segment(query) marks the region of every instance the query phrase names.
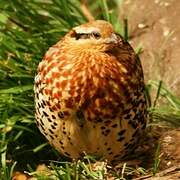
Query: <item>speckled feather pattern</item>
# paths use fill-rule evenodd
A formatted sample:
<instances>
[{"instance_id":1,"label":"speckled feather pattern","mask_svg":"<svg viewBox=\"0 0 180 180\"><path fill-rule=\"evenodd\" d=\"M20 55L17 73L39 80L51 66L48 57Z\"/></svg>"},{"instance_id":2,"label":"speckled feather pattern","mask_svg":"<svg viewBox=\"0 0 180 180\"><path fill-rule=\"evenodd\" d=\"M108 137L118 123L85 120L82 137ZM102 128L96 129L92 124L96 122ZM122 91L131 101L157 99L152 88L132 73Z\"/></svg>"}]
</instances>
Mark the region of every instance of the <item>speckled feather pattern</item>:
<instances>
[{"instance_id":1,"label":"speckled feather pattern","mask_svg":"<svg viewBox=\"0 0 180 180\"><path fill-rule=\"evenodd\" d=\"M146 109L147 107L144 92L144 82L142 68L139 60L130 45L119 36L120 41L120 45L113 46L109 45L104 48L100 43L96 46L87 41L87 45L76 45L67 40L70 33L49 49L40 63L38 67L38 72L35 78L35 99L36 117L37 125L41 132L58 151L66 156L77 159L81 157L84 152L111 160L125 156L133 149L139 140L142 130L145 128L147 115Z\"/></svg>"}]
</instances>

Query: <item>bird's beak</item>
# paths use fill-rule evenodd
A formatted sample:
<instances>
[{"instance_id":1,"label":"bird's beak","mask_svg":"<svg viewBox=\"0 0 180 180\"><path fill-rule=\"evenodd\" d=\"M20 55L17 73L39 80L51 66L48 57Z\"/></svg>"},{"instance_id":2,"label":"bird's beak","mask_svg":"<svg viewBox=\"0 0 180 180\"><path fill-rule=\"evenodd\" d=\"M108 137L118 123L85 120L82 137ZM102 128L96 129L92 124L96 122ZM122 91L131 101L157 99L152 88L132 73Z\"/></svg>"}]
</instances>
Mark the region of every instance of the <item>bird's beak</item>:
<instances>
[{"instance_id":1,"label":"bird's beak","mask_svg":"<svg viewBox=\"0 0 180 180\"><path fill-rule=\"evenodd\" d=\"M116 44L120 41L119 40L116 34L114 33L112 33L111 37L110 37L107 39L107 43L111 43Z\"/></svg>"}]
</instances>

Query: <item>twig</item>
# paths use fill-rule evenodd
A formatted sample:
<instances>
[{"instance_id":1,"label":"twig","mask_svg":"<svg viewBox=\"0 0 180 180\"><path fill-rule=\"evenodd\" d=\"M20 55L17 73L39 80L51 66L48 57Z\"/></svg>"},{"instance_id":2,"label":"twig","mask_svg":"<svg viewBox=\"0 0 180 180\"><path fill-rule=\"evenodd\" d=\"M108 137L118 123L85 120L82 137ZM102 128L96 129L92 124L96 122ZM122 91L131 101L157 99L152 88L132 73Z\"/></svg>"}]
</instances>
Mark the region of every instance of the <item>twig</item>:
<instances>
[{"instance_id":1,"label":"twig","mask_svg":"<svg viewBox=\"0 0 180 180\"><path fill-rule=\"evenodd\" d=\"M149 180L147 179L151 180L155 180L156 179L161 180L161 179L163 180L162 177L163 179L165 175L166 177L164 178L167 178L167 175L168 175L169 179L170 177L170 175L167 174L175 172L174 173L178 174L176 175L180 177L180 165L178 166L174 166L164 170L158 173L154 176L152 175L148 175L133 179L134 180L146 180L144 179ZM171 174L173 175L175 174Z\"/></svg>"},{"instance_id":2,"label":"twig","mask_svg":"<svg viewBox=\"0 0 180 180\"><path fill-rule=\"evenodd\" d=\"M81 9L83 13L88 20L89 21L93 21L94 19L93 15L92 14L89 10L87 6L87 4L86 0L81 0Z\"/></svg>"}]
</instances>

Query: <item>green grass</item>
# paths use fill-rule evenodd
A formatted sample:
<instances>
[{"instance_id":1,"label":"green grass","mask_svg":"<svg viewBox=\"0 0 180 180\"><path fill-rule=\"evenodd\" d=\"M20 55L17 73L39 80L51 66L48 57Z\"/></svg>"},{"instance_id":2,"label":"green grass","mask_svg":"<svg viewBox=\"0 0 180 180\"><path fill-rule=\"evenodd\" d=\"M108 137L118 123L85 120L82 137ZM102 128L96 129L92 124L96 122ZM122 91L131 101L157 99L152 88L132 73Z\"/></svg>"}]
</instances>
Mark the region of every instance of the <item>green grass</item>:
<instances>
[{"instance_id":1,"label":"green grass","mask_svg":"<svg viewBox=\"0 0 180 180\"><path fill-rule=\"evenodd\" d=\"M100 170L93 170L89 158L76 162L68 162L62 157L47 143L45 139L38 131L34 120L34 105L33 84L37 66L42 57L48 48L55 43L70 29L75 26L87 21L80 9L80 2L77 0L48 0L44 1L40 0L14 0L1 0L0 3L0 156L0 176L2 180L10 180L14 169L18 170L25 171L39 179L51 179L45 174L40 174L34 171L37 165L43 163L49 164L51 171L51 178L64 179L104 179L107 175L105 169L106 165L102 163ZM162 82L161 87L157 81L150 81L147 85L147 89L149 93L157 90L157 95L151 103L154 105L150 107L149 112L153 119L150 125L165 121L176 127L180 125L180 100L168 90ZM114 0L110 2L103 0L99 0L98 3L89 3L89 8L96 19L106 19L112 23L117 32L121 34L128 40L128 21L125 19L125 25L118 20L116 5L118 1ZM123 165L124 168L119 174L112 170L112 175L121 179L125 178L127 174L140 173L145 173L144 169L133 169ZM163 100L163 106L157 104ZM140 52L140 47L137 51Z\"/></svg>"}]
</instances>

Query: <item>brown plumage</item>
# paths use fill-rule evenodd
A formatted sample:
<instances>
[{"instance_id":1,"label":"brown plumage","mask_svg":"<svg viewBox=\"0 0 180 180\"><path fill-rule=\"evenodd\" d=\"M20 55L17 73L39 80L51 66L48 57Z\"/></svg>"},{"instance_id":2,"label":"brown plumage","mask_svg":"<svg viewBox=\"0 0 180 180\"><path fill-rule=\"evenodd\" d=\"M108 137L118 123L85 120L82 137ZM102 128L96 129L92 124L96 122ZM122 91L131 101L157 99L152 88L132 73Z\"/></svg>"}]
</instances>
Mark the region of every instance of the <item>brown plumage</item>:
<instances>
[{"instance_id":1,"label":"brown plumage","mask_svg":"<svg viewBox=\"0 0 180 180\"><path fill-rule=\"evenodd\" d=\"M74 28L68 33L56 44L48 50L38 68L38 73L35 79L35 96L36 116L37 124L41 132L58 151L66 156L77 159L82 156L83 152L111 160L124 157L135 147L142 131L145 127L146 121L146 102L144 92L144 82L142 68L139 60L132 48L120 35L114 33L112 25L105 21L99 20L87 23Z\"/></svg>"}]
</instances>

